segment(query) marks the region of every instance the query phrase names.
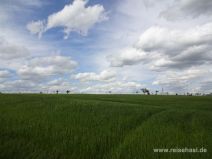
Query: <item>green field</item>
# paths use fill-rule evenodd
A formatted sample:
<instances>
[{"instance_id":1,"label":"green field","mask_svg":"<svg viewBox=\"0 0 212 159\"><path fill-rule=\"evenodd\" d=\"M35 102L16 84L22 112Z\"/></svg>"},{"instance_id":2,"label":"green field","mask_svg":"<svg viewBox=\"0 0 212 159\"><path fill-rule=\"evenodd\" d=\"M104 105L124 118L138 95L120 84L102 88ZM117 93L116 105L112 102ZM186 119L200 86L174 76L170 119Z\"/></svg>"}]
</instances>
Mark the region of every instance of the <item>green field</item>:
<instances>
[{"instance_id":1,"label":"green field","mask_svg":"<svg viewBox=\"0 0 212 159\"><path fill-rule=\"evenodd\" d=\"M0 94L0 158L3 159L212 159L212 97L163 96L122 95L23 95L8 95ZM206 148L208 153L154 153L152 149L169 148Z\"/></svg>"}]
</instances>

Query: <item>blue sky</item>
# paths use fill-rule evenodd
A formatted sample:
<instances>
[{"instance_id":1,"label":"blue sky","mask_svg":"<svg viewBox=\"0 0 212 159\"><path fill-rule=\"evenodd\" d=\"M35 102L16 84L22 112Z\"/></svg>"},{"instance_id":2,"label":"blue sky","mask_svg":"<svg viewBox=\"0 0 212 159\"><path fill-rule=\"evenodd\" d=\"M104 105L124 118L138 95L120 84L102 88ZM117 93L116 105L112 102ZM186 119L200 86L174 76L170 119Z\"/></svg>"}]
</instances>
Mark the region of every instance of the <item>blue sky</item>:
<instances>
[{"instance_id":1,"label":"blue sky","mask_svg":"<svg viewBox=\"0 0 212 159\"><path fill-rule=\"evenodd\" d=\"M211 50L212 46L212 2L209 0L204 0L201 3L197 0L163 0L159 2L155 0L64 0L58 1L54 0L0 0L0 92L40 92L40 91L52 93L56 91L65 92L68 90L78 93L107 93L110 91L114 93L134 93L142 88L149 88L153 94L156 90L174 93L198 92L207 93L212 92L212 54Z\"/></svg>"}]
</instances>

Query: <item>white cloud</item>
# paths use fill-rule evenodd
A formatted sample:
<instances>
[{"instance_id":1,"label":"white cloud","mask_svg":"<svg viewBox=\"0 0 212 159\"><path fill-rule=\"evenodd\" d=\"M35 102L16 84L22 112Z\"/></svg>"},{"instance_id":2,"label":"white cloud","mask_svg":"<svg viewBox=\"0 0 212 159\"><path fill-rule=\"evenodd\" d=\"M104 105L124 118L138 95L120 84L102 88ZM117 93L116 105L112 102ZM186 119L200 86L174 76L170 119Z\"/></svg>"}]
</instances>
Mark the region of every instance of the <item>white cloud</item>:
<instances>
[{"instance_id":1,"label":"white cloud","mask_svg":"<svg viewBox=\"0 0 212 159\"><path fill-rule=\"evenodd\" d=\"M143 50L148 53L149 58L153 58L155 60L152 63L153 68L160 67L164 67L183 68L190 67L196 65L201 65L212 61L212 56L211 52L212 44L212 23L208 23L204 25L197 26L187 30L183 30L171 29L164 27L152 27L146 31L141 35L136 47L139 49Z\"/></svg>"},{"instance_id":2,"label":"white cloud","mask_svg":"<svg viewBox=\"0 0 212 159\"><path fill-rule=\"evenodd\" d=\"M109 60L111 66L116 67L121 67L127 65L134 65L140 62L145 58L146 54L144 51L141 51L135 48L129 48L121 50L119 54L117 55L112 55L108 56L108 60Z\"/></svg>"},{"instance_id":3,"label":"white cloud","mask_svg":"<svg viewBox=\"0 0 212 159\"><path fill-rule=\"evenodd\" d=\"M79 80L83 82L90 81L110 81L115 79L116 73L114 71L110 70L105 70L103 71L99 74L97 74L93 72L79 73L73 76L73 78Z\"/></svg>"},{"instance_id":4,"label":"white cloud","mask_svg":"<svg viewBox=\"0 0 212 159\"><path fill-rule=\"evenodd\" d=\"M0 59L3 60L10 60L19 58L28 56L29 54L29 50L25 47L21 45L19 45L9 42L0 36Z\"/></svg>"},{"instance_id":5,"label":"white cloud","mask_svg":"<svg viewBox=\"0 0 212 159\"><path fill-rule=\"evenodd\" d=\"M21 67L17 72L19 76L23 79L36 80L42 80L46 78L51 76L62 75L69 73L77 66L77 62L73 61L70 57L60 56L50 56L48 57L36 57L32 59L26 64Z\"/></svg>"},{"instance_id":6,"label":"white cloud","mask_svg":"<svg viewBox=\"0 0 212 159\"><path fill-rule=\"evenodd\" d=\"M15 71L25 64L31 57L46 56L50 56L59 55L60 53L55 47L55 45L50 45L50 42L45 41L41 39L42 40L40 40L35 37L29 37L27 33L22 31L18 28L14 28L13 26L3 27L2 28L0 24L1 31L0 34L0 68L4 68Z\"/></svg>"},{"instance_id":7,"label":"white cloud","mask_svg":"<svg viewBox=\"0 0 212 159\"><path fill-rule=\"evenodd\" d=\"M200 78L205 74L210 72L206 70L204 70L193 68L189 69L188 70L175 72L171 71L167 71L167 72L163 74L158 76L157 80L152 83L158 85L162 84L175 85L178 83L183 83L181 82L185 83L189 81L195 79Z\"/></svg>"},{"instance_id":8,"label":"white cloud","mask_svg":"<svg viewBox=\"0 0 212 159\"><path fill-rule=\"evenodd\" d=\"M37 85L31 81L19 80L9 80L11 81L7 81L0 83L0 90L4 92L26 92L24 91L28 92L26 91L32 92L37 89L38 89L38 85Z\"/></svg>"},{"instance_id":9,"label":"white cloud","mask_svg":"<svg viewBox=\"0 0 212 159\"><path fill-rule=\"evenodd\" d=\"M197 91L203 92L201 83L206 83L204 79L208 79L211 74L210 68L212 63L212 30L209 28L212 28L212 23L206 23L206 24L194 26L188 30L182 29L172 28L167 26L163 27L159 26L159 25L151 27L145 31L141 35L138 41L128 49L109 56L108 60L112 66L116 66L121 67L118 69L124 69L123 73L127 68L129 73L132 69L134 71L137 66L137 75L141 75L136 79L140 79L137 81L143 81L150 86L150 83L153 83L152 87L158 88L163 87L167 90L174 92L187 92L185 91L199 92ZM144 71L147 67L148 71L148 74L153 76L147 76L143 75ZM126 78L129 82L133 76ZM127 67L121 68L124 66L129 66ZM123 70L117 71L119 72Z\"/></svg>"},{"instance_id":10,"label":"white cloud","mask_svg":"<svg viewBox=\"0 0 212 159\"><path fill-rule=\"evenodd\" d=\"M204 66L200 67L194 67L186 70L176 71L167 71L162 74L159 74L158 76L153 83L153 85L157 85L169 90L171 90L179 92L196 92L201 91L199 92L204 92L204 90L200 88L204 85L204 83L205 79L210 80L211 74L212 76L212 72L207 66Z\"/></svg>"},{"instance_id":11,"label":"white cloud","mask_svg":"<svg viewBox=\"0 0 212 159\"><path fill-rule=\"evenodd\" d=\"M68 90L72 92L74 92L78 91L76 87L73 86L70 82L70 81L65 80L61 78L57 79L55 79L47 82L47 83L41 85L41 89L44 93L49 92L47 93L52 93L58 90L60 92L64 93Z\"/></svg>"},{"instance_id":12,"label":"white cloud","mask_svg":"<svg viewBox=\"0 0 212 159\"><path fill-rule=\"evenodd\" d=\"M88 30L92 28L95 24L103 21L108 19L103 6L101 5L87 6L86 8L86 5L88 1L84 0L74 0L72 4L67 5L60 11L52 14L48 17L47 22L43 21L40 21L32 22L27 25L27 29L32 33L41 36L43 32L56 27L63 27L64 29L65 37L64 35L65 40L69 35L71 32L77 32L81 34L82 35L87 35Z\"/></svg>"},{"instance_id":13,"label":"white cloud","mask_svg":"<svg viewBox=\"0 0 212 159\"><path fill-rule=\"evenodd\" d=\"M26 33L23 23L29 22L26 27L33 34L40 36L48 30L58 28L65 32L65 39L73 32L79 33L85 36L96 24L108 19L107 14L102 4L96 5L88 5L94 3L86 0L73 0L62 9L55 12L46 17L43 17L46 13L44 3L48 3L41 0L2 0L0 8L1 31L0 50L0 91L28 92L53 92L57 90L64 92L69 89L74 92L105 93L112 91L112 93L128 93L135 92L141 88L146 87L152 90L159 90L163 86L165 90L176 92L184 91L189 83L189 89L199 90L203 92L204 89L211 90L211 74L210 70L212 63L212 37L211 10L211 0L163 0L159 1L153 0L130 0L116 1L112 4L107 4L112 14L110 20L104 25L98 25L97 29L93 30L95 35L88 38L73 39L65 42L51 37L56 31L50 32L48 38L39 39ZM76 66L76 62L69 58L69 55L74 56L81 65L71 77L72 72ZM181 17L185 20L179 21L168 21L158 16L160 15L170 20L177 19ZM60 49L64 52L66 56L61 56ZM52 7L57 4L49 1ZM30 19L30 17L42 17L37 19ZM44 7L40 10L36 7ZM89 70L83 73L82 70ZM193 19L184 17L194 17Z\"/></svg>"},{"instance_id":14,"label":"white cloud","mask_svg":"<svg viewBox=\"0 0 212 159\"><path fill-rule=\"evenodd\" d=\"M32 34L38 34L38 35L40 39L42 35L45 30L45 25L44 21L40 21L40 20L35 22L33 21L27 24L27 28L31 33Z\"/></svg>"},{"instance_id":15,"label":"white cloud","mask_svg":"<svg viewBox=\"0 0 212 159\"><path fill-rule=\"evenodd\" d=\"M197 26L187 30L171 29L167 27L163 27L155 26L148 29L141 35L138 41L135 45L130 48L124 50L120 53L113 55L109 56L108 59L112 66L116 66L121 67L127 65L134 65L139 63L148 64L150 68L154 69L169 68L173 68L177 69L186 68L197 65L201 65L212 62L212 55L211 51L212 47L212 23L208 23L204 25Z\"/></svg>"},{"instance_id":16,"label":"white cloud","mask_svg":"<svg viewBox=\"0 0 212 159\"><path fill-rule=\"evenodd\" d=\"M193 27L187 30L184 30L170 29L166 27L159 27L161 26L152 27L147 30L141 35L139 40L137 44L138 48L140 48L146 51L161 51L167 53L175 53L179 50L183 50L185 46L186 47L197 45L204 44L208 42L210 43L212 40L212 33L211 26L212 28L212 23L207 23L207 24L200 26Z\"/></svg>"},{"instance_id":17,"label":"white cloud","mask_svg":"<svg viewBox=\"0 0 212 159\"><path fill-rule=\"evenodd\" d=\"M61 78L57 79L55 79L48 81L42 81L26 80L22 79L14 80L6 80L1 82L0 85L0 91L5 92L14 93L12 92L18 93L16 92L29 93L37 93L41 92L46 93L56 93L56 92L58 89L60 93L66 93L67 89L68 90L72 92L78 92L78 90L75 86L71 84L71 82L65 79Z\"/></svg>"},{"instance_id":18,"label":"white cloud","mask_svg":"<svg viewBox=\"0 0 212 159\"><path fill-rule=\"evenodd\" d=\"M85 92L94 93L107 93L111 92L112 93L134 93L138 90L140 90L143 86L142 84L134 82L120 81L119 82L115 81L117 82L112 82L104 84L98 84L85 88L87 89L82 89L82 91L80 92L87 93Z\"/></svg>"},{"instance_id":19,"label":"white cloud","mask_svg":"<svg viewBox=\"0 0 212 159\"><path fill-rule=\"evenodd\" d=\"M174 3L165 10L160 13L160 15L168 20L175 20L180 18L184 18L185 16L189 16L194 18L198 17L202 15L205 15L210 16L212 13L212 1L210 0L175 0Z\"/></svg>"}]
</instances>

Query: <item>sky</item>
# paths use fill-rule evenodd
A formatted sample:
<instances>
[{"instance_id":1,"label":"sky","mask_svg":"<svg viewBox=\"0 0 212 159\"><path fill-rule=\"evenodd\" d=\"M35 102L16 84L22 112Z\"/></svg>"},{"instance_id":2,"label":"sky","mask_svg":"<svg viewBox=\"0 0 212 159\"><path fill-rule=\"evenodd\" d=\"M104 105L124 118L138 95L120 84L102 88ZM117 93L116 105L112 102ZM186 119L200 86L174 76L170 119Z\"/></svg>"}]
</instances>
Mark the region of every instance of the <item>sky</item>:
<instances>
[{"instance_id":1,"label":"sky","mask_svg":"<svg viewBox=\"0 0 212 159\"><path fill-rule=\"evenodd\" d=\"M212 93L212 0L206 0L100 0L0 0L0 92L11 93L23 92L24 93L55 93L57 89L61 93L65 93L67 89L74 93L131 93L140 92L142 88L148 88L153 94L157 90L161 93L169 92L183 94L188 92L193 93Z\"/></svg>"}]
</instances>

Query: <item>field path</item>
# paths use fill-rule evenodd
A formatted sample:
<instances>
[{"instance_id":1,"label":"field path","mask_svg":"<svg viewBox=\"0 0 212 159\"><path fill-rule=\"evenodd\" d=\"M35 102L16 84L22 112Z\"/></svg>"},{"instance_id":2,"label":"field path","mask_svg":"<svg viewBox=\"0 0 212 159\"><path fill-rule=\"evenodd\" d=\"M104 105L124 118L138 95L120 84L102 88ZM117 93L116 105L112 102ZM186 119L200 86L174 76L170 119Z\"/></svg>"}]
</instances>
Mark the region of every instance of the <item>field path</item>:
<instances>
[{"instance_id":1,"label":"field path","mask_svg":"<svg viewBox=\"0 0 212 159\"><path fill-rule=\"evenodd\" d=\"M155 113L153 113L149 116L141 121L141 123L129 131L125 136L122 141L118 143L118 144L115 148L111 149L110 153L108 154L114 157L115 156L119 158L120 157L116 156L119 155L119 151L121 151L122 147L126 141L130 138L131 138L132 134L134 134L134 132L135 132L141 127L142 127L143 124L149 120L151 120L151 118L155 117L155 116L165 112L169 110L164 109L166 110L162 109L164 110L161 110ZM115 153L116 155L114 155Z\"/></svg>"}]
</instances>

